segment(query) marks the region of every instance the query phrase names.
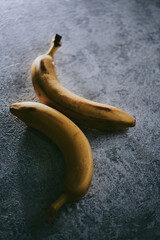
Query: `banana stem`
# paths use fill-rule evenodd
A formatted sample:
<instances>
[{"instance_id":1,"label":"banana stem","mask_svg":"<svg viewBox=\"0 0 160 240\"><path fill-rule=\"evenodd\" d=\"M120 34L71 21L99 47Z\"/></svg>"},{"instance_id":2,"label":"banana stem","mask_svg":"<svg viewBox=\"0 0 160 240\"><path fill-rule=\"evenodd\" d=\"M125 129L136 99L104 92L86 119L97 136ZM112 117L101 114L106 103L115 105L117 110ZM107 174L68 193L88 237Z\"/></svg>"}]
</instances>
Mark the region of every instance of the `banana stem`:
<instances>
[{"instance_id":1,"label":"banana stem","mask_svg":"<svg viewBox=\"0 0 160 240\"><path fill-rule=\"evenodd\" d=\"M46 220L48 222L50 222L54 216L55 216L58 211L64 204L65 203L68 201L68 196L66 194L62 194L60 197L47 208L44 209L46 212L48 216Z\"/></svg>"},{"instance_id":2,"label":"banana stem","mask_svg":"<svg viewBox=\"0 0 160 240\"><path fill-rule=\"evenodd\" d=\"M60 35L56 34L53 38L51 44L52 42L52 44L48 52L47 51L47 55L49 55L53 58L55 53L61 45L61 39L62 37Z\"/></svg>"}]
</instances>

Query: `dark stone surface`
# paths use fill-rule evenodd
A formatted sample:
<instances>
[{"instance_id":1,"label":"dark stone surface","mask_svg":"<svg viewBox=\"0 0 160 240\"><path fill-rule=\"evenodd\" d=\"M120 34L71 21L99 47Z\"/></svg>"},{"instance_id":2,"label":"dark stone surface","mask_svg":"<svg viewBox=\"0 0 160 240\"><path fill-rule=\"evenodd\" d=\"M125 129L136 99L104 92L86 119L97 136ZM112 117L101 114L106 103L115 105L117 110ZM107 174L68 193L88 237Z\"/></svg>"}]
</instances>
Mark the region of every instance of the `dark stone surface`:
<instances>
[{"instance_id":1,"label":"dark stone surface","mask_svg":"<svg viewBox=\"0 0 160 240\"><path fill-rule=\"evenodd\" d=\"M160 239L160 162L160 112L160 4L159 0L134 1L120 0L89 0L75 1L71 0L61 1L50 0L44 1L5 0L0 3L0 48L1 52L0 71L0 127L1 131L0 150L0 240L22 239L31 240L60 240L65 239L90 240L156 240ZM52 37L56 33L63 35L62 46L57 53L55 59L58 77L65 87L82 96L92 100L112 105L121 108L136 118L136 127L121 133L109 134L82 128L89 140L93 150L95 171L91 187L87 195L79 201L66 204L49 225L44 222L45 216L42 210L56 199L61 192L61 187L65 170L63 158L59 150L49 139L38 132L27 127L22 123L9 114L9 105L14 102L28 100L38 101L33 90L30 75L30 67L35 57L47 51Z\"/></svg>"}]
</instances>

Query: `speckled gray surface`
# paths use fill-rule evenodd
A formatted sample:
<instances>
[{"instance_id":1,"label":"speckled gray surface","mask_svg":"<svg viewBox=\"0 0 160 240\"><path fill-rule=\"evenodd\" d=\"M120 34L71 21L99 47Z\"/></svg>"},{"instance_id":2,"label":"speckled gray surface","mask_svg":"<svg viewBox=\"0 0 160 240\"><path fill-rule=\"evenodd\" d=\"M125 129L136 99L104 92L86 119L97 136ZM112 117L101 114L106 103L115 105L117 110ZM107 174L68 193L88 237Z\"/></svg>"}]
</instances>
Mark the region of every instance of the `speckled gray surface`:
<instances>
[{"instance_id":1,"label":"speckled gray surface","mask_svg":"<svg viewBox=\"0 0 160 240\"><path fill-rule=\"evenodd\" d=\"M90 240L160 240L160 162L160 112L160 4L159 0L134 1L120 0L86 0L78 1L68 0L64 1L46 0L38 1L12 0L5 0L0 3L0 48L1 52L0 71L0 127L1 131L0 150L0 240L59 240L63 239ZM49 139L33 129L28 128L9 113L10 104L17 101L28 100L38 101L33 90L30 75L30 67L35 57L47 51L52 37L56 32L63 36L63 44L57 53L55 59L58 76L63 85L79 95L98 102L107 103L123 109L136 118L136 127L121 133L110 134L82 128L89 140L93 151L94 159L94 175L91 187L87 195L79 201L66 204L49 225L45 223L45 215L42 210L59 196L65 171L63 158L59 150Z\"/></svg>"}]
</instances>

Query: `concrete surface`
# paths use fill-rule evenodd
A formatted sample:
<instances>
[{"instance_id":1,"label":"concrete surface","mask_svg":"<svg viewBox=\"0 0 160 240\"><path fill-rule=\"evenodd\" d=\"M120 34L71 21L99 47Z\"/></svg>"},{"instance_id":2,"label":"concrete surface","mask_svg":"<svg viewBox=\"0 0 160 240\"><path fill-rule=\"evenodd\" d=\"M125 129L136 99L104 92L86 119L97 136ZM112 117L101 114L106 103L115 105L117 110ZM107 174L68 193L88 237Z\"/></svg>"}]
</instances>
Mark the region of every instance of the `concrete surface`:
<instances>
[{"instance_id":1,"label":"concrete surface","mask_svg":"<svg viewBox=\"0 0 160 240\"><path fill-rule=\"evenodd\" d=\"M0 240L7 240L59 240L63 239L90 240L156 240L160 239L160 185L159 181L160 171L160 112L160 4L159 0L132 0L84 0L78 1L68 0L64 1L46 0L36 1L14 0L2 0L0 4L0 49L1 53L0 70L0 127L1 131L0 150L0 215ZM35 58L48 50L52 37L56 32L63 36L63 44L57 53L55 59L58 77L64 86L83 97L96 101L109 104L121 108L136 118L136 127L120 133L104 133L81 127L88 138L93 150L95 171L91 187L87 195L79 201L66 204L49 225L45 223L45 215L42 210L55 200L61 192L61 187L65 170L63 158L59 150L49 139L33 129L28 128L9 113L9 105L14 102L28 100L38 101L33 90L30 75L30 66Z\"/></svg>"}]
</instances>

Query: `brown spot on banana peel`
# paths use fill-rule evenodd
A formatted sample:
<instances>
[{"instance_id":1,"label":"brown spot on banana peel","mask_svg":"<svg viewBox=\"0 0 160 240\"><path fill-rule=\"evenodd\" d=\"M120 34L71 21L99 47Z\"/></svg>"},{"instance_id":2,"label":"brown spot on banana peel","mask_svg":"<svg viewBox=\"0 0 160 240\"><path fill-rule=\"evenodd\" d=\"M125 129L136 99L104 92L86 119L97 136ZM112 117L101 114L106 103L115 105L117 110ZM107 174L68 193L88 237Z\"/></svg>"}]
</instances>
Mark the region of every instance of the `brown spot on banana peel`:
<instances>
[{"instance_id":1,"label":"brown spot on banana peel","mask_svg":"<svg viewBox=\"0 0 160 240\"><path fill-rule=\"evenodd\" d=\"M113 110L107 107L104 107L96 105L92 106L96 109L98 109L103 110L107 112L111 112Z\"/></svg>"},{"instance_id":2,"label":"brown spot on banana peel","mask_svg":"<svg viewBox=\"0 0 160 240\"><path fill-rule=\"evenodd\" d=\"M49 73L46 67L43 59L41 59L40 64L40 68L43 73Z\"/></svg>"},{"instance_id":3,"label":"brown spot on banana peel","mask_svg":"<svg viewBox=\"0 0 160 240\"><path fill-rule=\"evenodd\" d=\"M79 131L77 132L73 135L74 137L79 134Z\"/></svg>"}]
</instances>

